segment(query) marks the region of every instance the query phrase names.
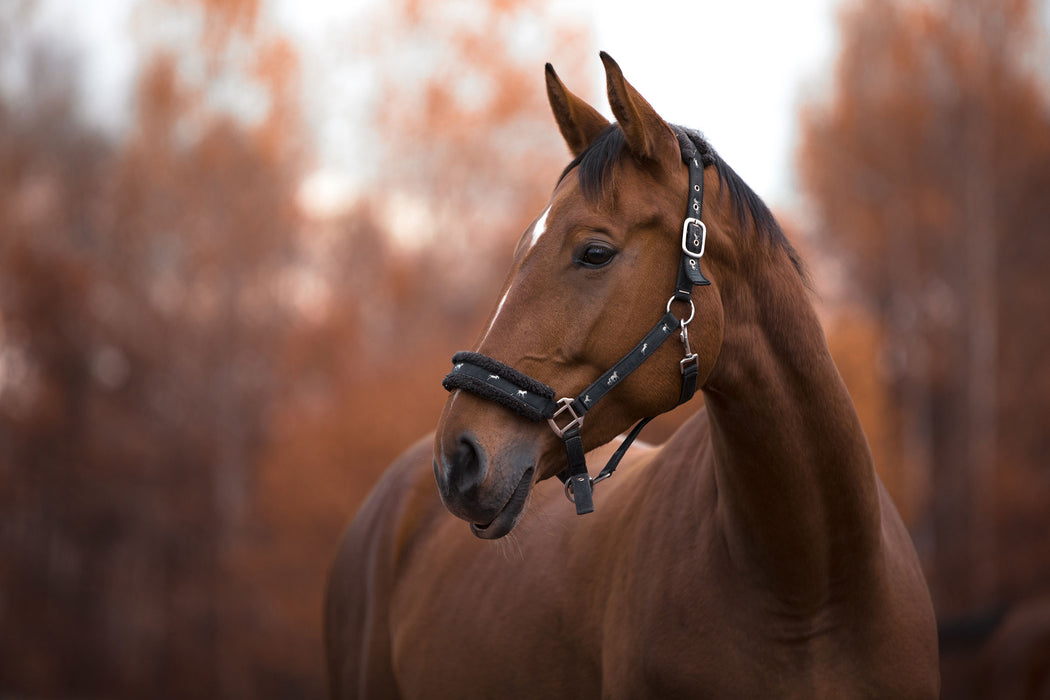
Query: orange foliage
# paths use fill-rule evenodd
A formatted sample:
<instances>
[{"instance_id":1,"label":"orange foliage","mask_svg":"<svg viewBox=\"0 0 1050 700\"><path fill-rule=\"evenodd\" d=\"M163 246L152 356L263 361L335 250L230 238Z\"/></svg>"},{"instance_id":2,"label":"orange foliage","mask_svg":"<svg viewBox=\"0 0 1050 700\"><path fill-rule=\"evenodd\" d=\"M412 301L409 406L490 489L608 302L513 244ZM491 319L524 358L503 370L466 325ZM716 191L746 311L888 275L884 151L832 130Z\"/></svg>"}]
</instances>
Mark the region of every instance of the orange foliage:
<instances>
[{"instance_id":1,"label":"orange foliage","mask_svg":"<svg viewBox=\"0 0 1050 700\"><path fill-rule=\"evenodd\" d=\"M870 445L877 470L905 523L912 527L917 523L928 500L929 484L921 481L925 476L922 470L907 461L909 456L900 449L899 425L891 419L893 411L884 373L884 361L880 355L885 342L880 327L864 310L856 308L833 318L828 330L830 350L841 373L845 379Z\"/></svg>"},{"instance_id":2,"label":"orange foliage","mask_svg":"<svg viewBox=\"0 0 1050 700\"><path fill-rule=\"evenodd\" d=\"M270 442L260 465L256 504L257 538L246 556L266 599L286 603L270 612L262 639L282 639L283 645L260 643L260 656L275 665L318 668L322 657L318 626L323 582L339 534L384 468L409 445L432 431L446 396L440 384L453 352L469 345L501 283L509 253L521 232L538 212L567 157L549 113L543 89L542 62L507 54L500 37L514 30L516 12L539 16L543 9L517 2L479 6L472 16L485 18L467 25L438 22L420 25L418 13L441 12L438 5L387 4L382 19L401 40L393 51L380 44L370 47L382 87L373 127L384 150L383 166L362 201L339 219L306 222L302 234L323 243L316 273L324 279L328 299L319 313L301 317L287 335L280 375L295 378L270 414ZM412 236L389 230L394 207L411 209ZM401 52L410 48L433 56L404 73ZM493 265L477 265L477 260L494 257ZM475 92L463 93L463 84L473 84Z\"/></svg>"},{"instance_id":3,"label":"orange foliage","mask_svg":"<svg viewBox=\"0 0 1050 700\"><path fill-rule=\"evenodd\" d=\"M520 60L504 49L523 17L548 32L543 7L521 2L479 3L468 24L414 25L409 4L381 10L404 42L376 59L384 89L373 129L387 151L382 175L341 219L307 220L295 202L309 143L299 105L299 59L288 41L270 31L255 0L194 0L205 21L195 44L156 51L138 75L133 125L118 143L108 142L78 122L68 66L39 61L34 92L18 107L0 100L0 414L0 526L0 621L0 695L113 697L321 697L320 607L325 572L342 527L390 459L432 429L445 396L439 384L453 351L467 345L493 297L504 265L478 266L478 257L508 250L539 209L566 158L543 97L542 60L583 49L578 34L567 51L550 38L549 54ZM230 81L264 92L267 109L258 119L216 107L213 84ZM427 229L411 239L392 236L390 214L396 202L412 207ZM398 55L409 47L447 58L416 64L434 69L398 74ZM138 17L146 25L160 13L149 3Z\"/></svg>"},{"instance_id":4,"label":"orange foliage","mask_svg":"<svg viewBox=\"0 0 1050 700\"><path fill-rule=\"evenodd\" d=\"M452 351L467 347L494 298L514 241L545 201L567 154L547 111L541 73L543 60L582 76L589 38L576 28L551 26L552 0L479 2L456 14L445 3L377 2L366 46L380 88L369 127L385 156L360 203L335 220L306 220L294 200L308 152L296 51L264 23L265 7L255 0L179 0L205 18L197 45L154 55L139 74L133 128L115 144L77 122L71 66L40 47L26 100L0 100L0 478L0 695L69 697L321 697L320 606L325 572L341 528L389 460L433 427L445 396L439 385ZM975 600L1009 602L1038 592L1050 578L1046 465L1050 365L1044 363L1048 237L1042 235L1050 186L1050 121L1031 51L1042 45L1026 0L906 3L872 0L849 12L833 101L807 109L799 165L820 222L819 240L842 255L859 306L833 323L831 345L860 411L887 484L918 537L941 612L966 613ZM265 92L267 109L254 123L216 110L207 88L222 77ZM659 440L682 418L677 411L654 425L646 438ZM200 51L205 75L182 69Z\"/></svg>"},{"instance_id":5,"label":"orange foliage","mask_svg":"<svg viewBox=\"0 0 1050 700\"><path fill-rule=\"evenodd\" d=\"M972 619L1046 590L1050 577L1050 484L1044 476L1049 449L1045 418L1050 412L1050 378L1039 355L1050 339L1044 319L1050 315L1043 279L1050 257L1044 223L1050 213L1050 117L1046 89L1046 43L1032 3L1021 0L910 3L874 0L853 6L843 17L844 42L831 101L806 108L799 159L802 180L817 213L819 242L838 253L848 272L850 303L864 307L831 343L854 357L839 364L857 399L870 430L889 439L888 455L902 468L897 477L883 473L906 514L920 505L911 522L939 615L945 621ZM966 676L976 664L945 665L945 696L966 697L975 684ZM859 346L858 317L874 322L874 353ZM870 393L873 375L883 386Z\"/></svg>"},{"instance_id":6,"label":"orange foliage","mask_svg":"<svg viewBox=\"0 0 1050 700\"><path fill-rule=\"evenodd\" d=\"M256 29L259 13L259 0L168 0L172 2L200 6L205 11L205 31L202 41L204 48L215 53L225 47L235 33L251 33Z\"/></svg>"},{"instance_id":7,"label":"orange foliage","mask_svg":"<svg viewBox=\"0 0 1050 700\"><path fill-rule=\"evenodd\" d=\"M3 635L0 639L0 694L105 697L265 697L266 682L279 675L283 684L320 696L320 683L300 667L264 675L246 643L266 609L258 598L241 594L246 585L237 555L246 541L255 467L264 437L266 410L284 383L273 371L289 317L276 282L289 264L299 222L293 199L298 167L288 149L276 156L268 141L229 117L213 114L203 93L181 80L176 59L161 55L141 73L134 128L119 145L107 141L76 122L70 71L43 49L29 81L35 90L16 106L0 101L0 381L0 474L7 487L0 494L0 532Z\"/></svg>"},{"instance_id":8,"label":"orange foliage","mask_svg":"<svg viewBox=\"0 0 1050 700\"><path fill-rule=\"evenodd\" d=\"M588 39L581 31L551 22L552 0L517 0L461 6L400 0L385 4L376 22L401 40L391 45L385 33L377 32L374 44L367 47L380 80L373 126L382 137L385 159L376 179L377 194L408 199L433 230L437 261L467 274L456 293L489 295L502 278L504 267L500 263L479 279L477 265L464 265L466 260L490 257L505 261L518 235L541 210L555 179L570 157L549 115L542 73L544 61L552 61L566 72L583 76ZM533 39L524 45L522 36Z\"/></svg>"}]
</instances>

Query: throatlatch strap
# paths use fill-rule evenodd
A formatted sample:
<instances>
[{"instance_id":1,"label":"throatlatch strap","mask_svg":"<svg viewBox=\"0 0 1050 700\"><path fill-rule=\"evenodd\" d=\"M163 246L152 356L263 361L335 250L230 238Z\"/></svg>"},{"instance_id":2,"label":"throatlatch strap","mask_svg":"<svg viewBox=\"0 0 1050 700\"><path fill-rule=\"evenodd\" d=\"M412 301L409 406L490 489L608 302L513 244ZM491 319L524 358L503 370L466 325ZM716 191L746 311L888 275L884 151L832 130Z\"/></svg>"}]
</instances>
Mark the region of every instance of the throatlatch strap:
<instances>
[{"instance_id":1,"label":"throatlatch strap","mask_svg":"<svg viewBox=\"0 0 1050 700\"><path fill-rule=\"evenodd\" d=\"M656 417L650 416L638 422L626 437L598 475L589 480L589 488L612 475L630 447L637 438L644 427ZM560 480L566 484L567 488L571 488L575 497L575 489L578 479L569 484L570 479L568 469L557 475ZM576 511L581 514L578 506Z\"/></svg>"}]
</instances>

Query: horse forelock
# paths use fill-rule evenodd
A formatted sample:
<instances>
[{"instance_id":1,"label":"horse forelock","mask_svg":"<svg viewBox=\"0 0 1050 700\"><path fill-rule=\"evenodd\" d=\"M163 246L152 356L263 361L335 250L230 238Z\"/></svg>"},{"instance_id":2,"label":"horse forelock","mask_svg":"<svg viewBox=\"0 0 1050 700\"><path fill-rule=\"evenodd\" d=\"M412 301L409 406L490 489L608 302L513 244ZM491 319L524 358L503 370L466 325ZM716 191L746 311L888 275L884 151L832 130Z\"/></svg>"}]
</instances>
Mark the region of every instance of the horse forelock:
<instances>
[{"instance_id":1,"label":"horse forelock","mask_svg":"<svg viewBox=\"0 0 1050 700\"><path fill-rule=\"evenodd\" d=\"M574 169L578 170L579 183L584 196L590 201L596 201L606 194L606 188L610 183L613 169L626 157L625 136L617 124L610 124L596 137L592 143L565 168L559 179L559 183Z\"/></svg>"},{"instance_id":2,"label":"horse forelock","mask_svg":"<svg viewBox=\"0 0 1050 700\"><path fill-rule=\"evenodd\" d=\"M785 251L801 278L808 282L804 266L799 255L787 238L772 212L762 199L716 151L699 131L675 125L670 125L684 151L691 144L704 167L714 165L723 189L731 198L736 219L741 231L753 229L764 242ZM611 187L613 170L628 156L624 134L617 124L611 124L602 131L587 148L566 167L559 178L559 183L575 169L581 190L586 198L593 202L608 194L607 188Z\"/></svg>"}]
</instances>

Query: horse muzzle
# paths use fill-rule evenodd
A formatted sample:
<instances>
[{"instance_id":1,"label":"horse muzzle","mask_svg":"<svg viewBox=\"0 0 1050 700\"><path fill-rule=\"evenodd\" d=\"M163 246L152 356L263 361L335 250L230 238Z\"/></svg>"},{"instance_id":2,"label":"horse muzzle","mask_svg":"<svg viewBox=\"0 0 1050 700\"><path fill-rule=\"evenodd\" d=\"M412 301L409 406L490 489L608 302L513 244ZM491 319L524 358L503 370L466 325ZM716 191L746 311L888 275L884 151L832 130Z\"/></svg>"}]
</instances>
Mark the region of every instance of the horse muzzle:
<instances>
[{"instance_id":1,"label":"horse muzzle","mask_svg":"<svg viewBox=\"0 0 1050 700\"><path fill-rule=\"evenodd\" d=\"M463 432L451 440L439 440L435 450L434 471L441 498L446 508L454 515L470 523L472 533L483 539L496 539L509 533L519 522L532 487L535 473L535 457L530 450L509 448L491 452L471 432Z\"/></svg>"}]
</instances>

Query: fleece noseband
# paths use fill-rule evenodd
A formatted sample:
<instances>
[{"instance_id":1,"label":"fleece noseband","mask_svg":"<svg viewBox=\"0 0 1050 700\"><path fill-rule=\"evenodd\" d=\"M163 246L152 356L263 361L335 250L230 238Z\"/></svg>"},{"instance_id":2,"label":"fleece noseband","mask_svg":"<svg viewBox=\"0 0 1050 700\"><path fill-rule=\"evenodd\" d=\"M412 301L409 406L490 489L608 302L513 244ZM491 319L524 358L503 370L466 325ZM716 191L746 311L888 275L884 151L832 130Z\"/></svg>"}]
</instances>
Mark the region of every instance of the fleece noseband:
<instances>
[{"instance_id":1,"label":"fleece noseband","mask_svg":"<svg viewBox=\"0 0 1050 700\"><path fill-rule=\"evenodd\" d=\"M682 383L679 404L686 402L695 394L698 370L698 357L690 350L687 326L692 321L695 309L691 298L693 287L711 284L700 271L699 259L703 256L706 242L706 227L701 220L703 193L703 164L695 146L686 134L678 132L683 161L689 166L689 207L682 228L682 240L676 288L661 319L633 349L577 396L555 399L555 389L492 358L476 352L458 352L453 357L454 368L442 381L447 391L461 389L498 404L532 421L547 420L554 433L563 441L567 458L567 468L557 475L565 485L566 495L575 505L578 514L590 513L594 510L592 486L611 475L641 430L653 417L645 418L637 424L597 476L591 479L587 469L581 431L585 414L602 398L645 362L677 329L680 333L685 355L681 362ZM690 312L688 318L680 318L670 311L675 302L687 304Z\"/></svg>"}]
</instances>

